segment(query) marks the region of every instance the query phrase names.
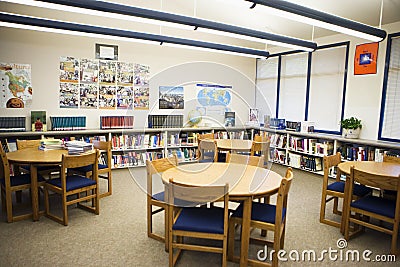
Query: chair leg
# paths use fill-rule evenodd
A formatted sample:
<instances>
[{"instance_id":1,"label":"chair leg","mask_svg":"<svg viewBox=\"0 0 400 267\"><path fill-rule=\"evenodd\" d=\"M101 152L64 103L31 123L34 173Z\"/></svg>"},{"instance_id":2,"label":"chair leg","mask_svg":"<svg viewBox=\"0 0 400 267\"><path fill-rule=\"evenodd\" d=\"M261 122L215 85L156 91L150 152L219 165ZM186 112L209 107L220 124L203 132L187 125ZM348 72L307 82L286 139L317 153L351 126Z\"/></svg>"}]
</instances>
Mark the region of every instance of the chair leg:
<instances>
[{"instance_id":1,"label":"chair leg","mask_svg":"<svg viewBox=\"0 0 400 267\"><path fill-rule=\"evenodd\" d=\"M229 220L228 229L228 241L229 239L228 246L228 260L232 261L233 260L234 252L234 247L235 227L235 223L233 219L231 219Z\"/></svg>"},{"instance_id":2,"label":"chair leg","mask_svg":"<svg viewBox=\"0 0 400 267\"><path fill-rule=\"evenodd\" d=\"M7 222L9 223L13 222L12 207L12 193L6 191L6 206L7 218Z\"/></svg>"},{"instance_id":3,"label":"chair leg","mask_svg":"<svg viewBox=\"0 0 400 267\"><path fill-rule=\"evenodd\" d=\"M164 211L164 228L165 244L165 251L168 252L169 250L169 233L168 235L169 227L168 212L168 208L165 208Z\"/></svg>"},{"instance_id":4,"label":"chair leg","mask_svg":"<svg viewBox=\"0 0 400 267\"><path fill-rule=\"evenodd\" d=\"M62 195L62 201L63 217L63 223L66 227L68 224L67 209L67 204L66 206L67 199L65 198L68 198L64 195L63 197Z\"/></svg>"}]
</instances>

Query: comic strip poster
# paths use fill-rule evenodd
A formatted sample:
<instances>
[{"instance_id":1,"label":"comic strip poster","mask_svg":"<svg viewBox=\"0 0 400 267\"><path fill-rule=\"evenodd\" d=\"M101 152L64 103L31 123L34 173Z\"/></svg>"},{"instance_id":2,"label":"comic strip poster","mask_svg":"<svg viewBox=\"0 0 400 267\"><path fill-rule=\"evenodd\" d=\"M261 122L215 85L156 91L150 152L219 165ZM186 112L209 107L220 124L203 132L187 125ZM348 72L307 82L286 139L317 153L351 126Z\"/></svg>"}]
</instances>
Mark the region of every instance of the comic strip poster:
<instances>
[{"instance_id":1,"label":"comic strip poster","mask_svg":"<svg viewBox=\"0 0 400 267\"><path fill-rule=\"evenodd\" d=\"M116 97L117 99L117 109L132 109L133 107L133 87L131 86L118 86L117 89Z\"/></svg>"},{"instance_id":2,"label":"comic strip poster","mask_svg":"<svg viewBox=\"0 0 400 267\"><path fill-rule=\"evenodd\" d=\"M75 83L60 83L60 99L59 97L60 108L78 108L79 98L79 85Z\"/></svg>"},{"instance_id":3,"label":"comic strip poster","mask_svg":"<svg viewBox=\"0 0 400 267\"><path fill-rule=\"evenodd\" d=\"M89 109L96 109L98 106L98 87L97 83L90 83L86 84L82 83L80 85L80 108Z\"/></svg>"},{"instance_id":4,"label":"comic strip poster","mask_svg":"<svg viewBox=\"0 0 400 267\"><path fill-rule=\"evenodd\" d=\"M110 85L101 85L99 88L99 109L115 109L116 105L115 104L115 100L116 86Z\"/></svg>"}]
</instances>

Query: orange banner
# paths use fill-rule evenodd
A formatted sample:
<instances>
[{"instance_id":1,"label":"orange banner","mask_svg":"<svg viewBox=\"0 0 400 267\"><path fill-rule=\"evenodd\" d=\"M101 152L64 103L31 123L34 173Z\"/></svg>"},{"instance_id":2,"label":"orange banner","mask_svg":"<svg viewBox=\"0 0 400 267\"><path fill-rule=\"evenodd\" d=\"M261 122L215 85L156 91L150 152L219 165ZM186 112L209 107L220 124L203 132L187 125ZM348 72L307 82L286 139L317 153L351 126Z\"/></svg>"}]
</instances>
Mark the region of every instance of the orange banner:
<instances>
[{"instance_id":1,"label":"orange banner","mask_svg":"<svg viewBox=\"0 0 400 267\"><path fill-rule=\"evenodd\" d=\"M377 43L369 43L365 44L357 45L356 48L354 62L354 74L356 75L371 74L376 74L377 72L377 62L378 48L379 44Z\"/></svg>"}]
</instances>

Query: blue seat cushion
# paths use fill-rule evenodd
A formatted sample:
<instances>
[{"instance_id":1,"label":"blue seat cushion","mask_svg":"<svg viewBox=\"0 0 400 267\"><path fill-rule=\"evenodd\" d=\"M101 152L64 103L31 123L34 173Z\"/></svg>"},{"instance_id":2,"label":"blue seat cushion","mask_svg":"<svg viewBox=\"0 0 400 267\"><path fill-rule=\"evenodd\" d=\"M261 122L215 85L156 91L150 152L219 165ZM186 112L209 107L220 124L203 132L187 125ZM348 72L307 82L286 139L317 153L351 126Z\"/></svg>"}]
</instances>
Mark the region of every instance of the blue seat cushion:
<instances>
[{"instance_id":1,"label":"blue seat cushion","mask_svg":"<svg viewBox=\"0 0 400 267\"><path fill-rule=\"evenodd\" d=\"M72 169L75 171L76 171L84 173L88 172L92 172L93 168L92 165L88 165L86 166L81 167ZM107 165L102 164L98 164L98 169L103 169L108 168Z\"/></svg>"},{"instance_id":2,"label":"blue seat cushion","mask_svg":"<svg viewBox=\"0 0 400 267\"><path fill-rule=\"evenodd\" d=\"M31 179L30 174L21 174L23 175L11 176L10 179L11 185L12 187L17 186L29 184L31 184ZM44 178L40 175L38 175L38 182L43 182L44 180ZM0 179L0 183L4 186L5 186L5 179Z\"/></svg>"},{"instance_id":3,"label":"blue seat cushion","mask_svg":"<svg viewBox=\"0 0 400 267\"><path fill-rule=\"evenodd\" d=\"M189 207L187 208L183 208L173 227L174 230L179 230L196 232L209 233L224 234L224 209L219 207L206 208L202 207Z\"/></svg>"},{"instance_id":4,"label":"blue seat cushion","mask_svg":"<svg viewBox=\"0 0 400 267\"><path fill-rule=\"evenodd\" d=\"M367 187L363 185L355 184L353 188L353 194L357 196L364 196L368 194L372 193L372 189ZM345 183L346 182L335 182L333 183L332 183L327 186L327 190L344 193Z\"/></svg>"},{"instance_id":5,"label":"blue seat cushion","mask_svg":"<svg viewBox=\"0 0 400 267\"><path fill-rule=\"evenodd\" d=\"M96 181L93 180L82 176L77 175L73 175L71 176L67 176L66 179L66 191L69 191L88 186L95 185ZM51 179L46 182L50 184L58 187L61 188L61 178L57 178L55 179Z\"/></svg>"},{"instance_id":6,"label":"blue seat cushion","mask_svg":"<svg viewBox=\"0 0 400 267\"><path fill-rule=\"evenodd\" d=\"M385 216L387 217L394 218L396 205L395 201L384 198L383 198L370 195L365 197L364 197L353 202L351 204L352 207L364 210Z\"/></svg>"},{"instance_id":7,"label":"blue seat cushion","mask_svg":"<svg viewBox=\"0 0 400 267\"><path fill-rule=\"evenodd\" d=\"M264 222L274 224L275 222L276 206L274 205L257 202L252 202L251 220ZM237 209L233 212L231 216L234 217L242 218L243 214L243 204L240 204ZM286 214L286 209L284 207L282 215L282 220L285 216Z\"/></svg>"}]
</instances>

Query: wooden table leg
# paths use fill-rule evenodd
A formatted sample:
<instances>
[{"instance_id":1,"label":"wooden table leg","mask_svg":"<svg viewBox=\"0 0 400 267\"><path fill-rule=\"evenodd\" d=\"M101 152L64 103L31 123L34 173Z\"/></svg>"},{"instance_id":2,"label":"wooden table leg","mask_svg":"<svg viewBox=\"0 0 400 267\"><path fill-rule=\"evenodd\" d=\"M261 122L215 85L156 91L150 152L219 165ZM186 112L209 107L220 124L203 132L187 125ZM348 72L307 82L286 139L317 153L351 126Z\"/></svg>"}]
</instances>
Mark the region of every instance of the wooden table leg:
<instances>
[{"instance_id":1,"label":"wooden table leg","mask_svg":"<svg viewBox=\"0 0 400 267\"><path fill-rule=\"evenodd\" d=\"M345 232L345 228L347 217L347 206L349 202L350 200L351 202L351 195L349 191L349 179L347 176L346 178L344 192L343 204L342 211L341 222L340 227L340 231L343 235Z\"/></svg>"},{"instance_id":2,"label":"wooden table leg","mask_svg":"<svg viewBox=\"0 0 400 267\"><path fill-rule=\"evenodd\" d=\"M37 167L33 164L30 165L31 181L31 191L32 205L33 221L38 221L39 219L39 205L38 188L37 169Z\"/></svg>"},{"instance_id":3,"label":"wooden table leg","mask_svg":"<svg viewBox=\"0 0 400 267\"><path fill-rule=\"evenodd\" d=\"M247 266L248 260L249 243L250 235L250 227L251 209L252 199L253 198L249 197L243 201L243 214L242 229L241 240L240 261L240 266Z\"/></svg>"}]
</instances>

